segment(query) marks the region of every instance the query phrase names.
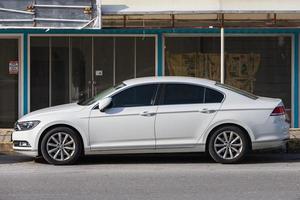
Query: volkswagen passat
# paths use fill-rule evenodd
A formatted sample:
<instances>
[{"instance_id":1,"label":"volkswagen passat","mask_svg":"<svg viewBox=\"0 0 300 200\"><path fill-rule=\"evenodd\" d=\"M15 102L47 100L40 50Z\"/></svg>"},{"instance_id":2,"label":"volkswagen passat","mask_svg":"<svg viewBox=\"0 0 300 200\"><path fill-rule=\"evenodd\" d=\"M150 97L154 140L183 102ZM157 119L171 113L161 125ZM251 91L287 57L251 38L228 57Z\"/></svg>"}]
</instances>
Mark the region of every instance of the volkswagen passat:
<instances>
[{"instance_id":1,"label":"volkswagen passat","mask_svg":"<svg viewBox=\"0 0 300 200\"><path fill-rule=\"evenodd\" d=\"M248 151L252 150L272 148L280 148L287 141L289 128L283 102L279 99L259 97L237 89L212 81L203 79L182 77L148 77L128 80L117 86L106 90L94 97L80 102L52 107L32 112L19 119L15 126L13 137L14 150L36 156L40 155L48 162L54 164L72 164L82 155L91 154L161 153L166 152L208 152L215 161L222 163L234 163L240 161Z\"/></svg>"}]
</instances>

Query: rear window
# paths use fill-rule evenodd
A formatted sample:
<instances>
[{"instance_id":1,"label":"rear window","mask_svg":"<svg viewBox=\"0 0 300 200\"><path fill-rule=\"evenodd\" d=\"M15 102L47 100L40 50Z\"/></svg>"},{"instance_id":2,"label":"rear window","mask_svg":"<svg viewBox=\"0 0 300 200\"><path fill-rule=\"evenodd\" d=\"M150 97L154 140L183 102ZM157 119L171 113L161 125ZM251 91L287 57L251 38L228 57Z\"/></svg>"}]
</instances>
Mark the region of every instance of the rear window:
<instances>
[{"instance_id":1,"label":"rear window","mask_svg":"<svg viewBox=\"0 0 300 200\"><path fill-rule=\"evenodd\" d=\"M215 85L222 88L227 89L231 91L235 92L239 94L254 100L258 99L258 96L255 95L248 92L234 87L229 85L223 84L217 82Z\"/></svg>"},{"instance_id":2,"label":"rear window","mask_svg":"<svg viewBox=\"0 0 300 200\"><path fill-rule=\"evenodd\" d=\"M215 90L208 88L206 88L205 91L205 103L221 103L224 97L223 94Z\"/></svg>"}]
</instances>

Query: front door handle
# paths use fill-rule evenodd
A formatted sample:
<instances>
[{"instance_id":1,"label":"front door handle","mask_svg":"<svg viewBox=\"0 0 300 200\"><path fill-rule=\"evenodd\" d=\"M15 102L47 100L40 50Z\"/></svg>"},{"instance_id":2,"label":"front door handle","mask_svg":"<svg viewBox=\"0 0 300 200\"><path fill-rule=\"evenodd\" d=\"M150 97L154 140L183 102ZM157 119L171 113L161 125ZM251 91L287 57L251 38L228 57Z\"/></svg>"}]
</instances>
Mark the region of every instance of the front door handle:
<instances>
[{"instance_id":1,"label":"front door handle","mask_svg":"<svg viewBox=\"0 0 300 200\"><path fill-rule=\"evenodd\" d=\"M156 114L157 113L146 111L144 111L139 114L142 116L152 116Z\"/></svg>"},{"instance_id":2,"label":"front door handle","mask_svg":"<svg viewBox=\"0 0 300 200\"><path fill-rule=\"evenodd\" d=\"M199 111L202 113L209 114L216 112L216 110L210 110L206 108L203 109Z\"/></svg>"}]
</instances>

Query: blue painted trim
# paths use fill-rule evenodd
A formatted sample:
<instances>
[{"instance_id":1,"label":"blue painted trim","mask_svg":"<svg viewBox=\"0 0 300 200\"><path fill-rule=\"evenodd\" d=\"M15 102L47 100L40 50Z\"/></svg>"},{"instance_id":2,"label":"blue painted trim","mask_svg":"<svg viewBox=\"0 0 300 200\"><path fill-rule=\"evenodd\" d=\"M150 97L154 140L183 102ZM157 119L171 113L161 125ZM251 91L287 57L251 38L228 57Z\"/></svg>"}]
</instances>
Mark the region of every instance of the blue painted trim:
<instances>
[{"instance_id":1,"label":"blue painted trim","mask_svg":"<svg viewBox=\"0 0 300 200\"><path fill-rule=\"evenodd\" d=\"M24 33L23 38L23 72L23 113L24 115L28 113L28 34L26 33Z\"/></svg>"},{"instance_id":2,"label":"blue painted trim","mask_svg":"<svg viewBox=\"0 0 300 200\"><path fill-rule=\"evenodd\" d=\"M294 76L293 74L294 82L294 89L293 87L294 93L294 102L293 109L294 123L293 127L296 128L300 127L299 126L299 35L300 34L296 33L294 35Z\"/></svg>"},{"instance_id":3,"label":"blue painted trim","mask_svg":"<svg viewBox=\"0 0 300 200\"><path fill-rule=\"evenodd\" d=\"M163 58L163 53L164 49L163 44L163 36L160 32L157 36L157 63L158 61L157 66L157 76L162 76L163 74L163 65L164 67Z\"/></svg>"}]
</instances>

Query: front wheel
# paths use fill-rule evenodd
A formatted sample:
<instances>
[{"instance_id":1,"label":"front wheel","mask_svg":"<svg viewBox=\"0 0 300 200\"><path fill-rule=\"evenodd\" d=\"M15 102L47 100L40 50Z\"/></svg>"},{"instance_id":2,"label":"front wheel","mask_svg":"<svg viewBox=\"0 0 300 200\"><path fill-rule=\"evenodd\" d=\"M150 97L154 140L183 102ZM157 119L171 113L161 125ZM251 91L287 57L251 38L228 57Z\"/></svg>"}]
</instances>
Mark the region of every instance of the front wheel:
<instances>
[{"instance_id":1,"label":"front wheel","mask_svg":"<svg viewBox=\"0 0 300 200\"><path fill-rule=\"evenodd\" d=\"M79 137L77 133L75 133L72 129L65 127L58 127L53 129L52 129L46 133L46 134L43 138L41 144L41 152L43 157L48 163L53 164L59 165L72 164L77 161L81 154L82 148L81 142Z\"/></svg>"},{"instance_id":2,"label":"front wheel","mask_svg":"<svg viewBox=\"0 0 300 200\"><path fill-rule=\"evenodd\" d=\"M213 159L217 162L227 164L232 163L236 163L240 161L244 158L247 151L249 147L248 142L248 140L244 133L240 128L233 126L228 126L217 129L210 138L208 147L209 149L209 153Z\"/></svg>"}]
</instances>

